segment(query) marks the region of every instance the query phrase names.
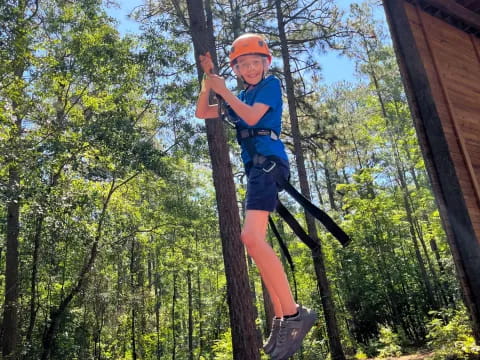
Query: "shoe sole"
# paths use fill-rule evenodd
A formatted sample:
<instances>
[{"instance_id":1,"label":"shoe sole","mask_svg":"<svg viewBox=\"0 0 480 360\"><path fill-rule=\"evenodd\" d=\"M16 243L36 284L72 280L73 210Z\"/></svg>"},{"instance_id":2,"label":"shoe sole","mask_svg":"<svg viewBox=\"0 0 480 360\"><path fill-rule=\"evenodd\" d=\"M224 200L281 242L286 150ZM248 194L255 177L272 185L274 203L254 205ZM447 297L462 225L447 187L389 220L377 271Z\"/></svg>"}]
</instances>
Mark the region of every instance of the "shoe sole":
<instances>
[{"instance_id":1,"label":"shoe sole","mask_svg":"<svg viewBox=\"0 0 480 360\"><path fill-rule=\"evenodd\" d=\"M269 350L263 349L264 353L268 355L269 355L274 351L275 347L274 346Z\"/></svg>"}]
</instances>

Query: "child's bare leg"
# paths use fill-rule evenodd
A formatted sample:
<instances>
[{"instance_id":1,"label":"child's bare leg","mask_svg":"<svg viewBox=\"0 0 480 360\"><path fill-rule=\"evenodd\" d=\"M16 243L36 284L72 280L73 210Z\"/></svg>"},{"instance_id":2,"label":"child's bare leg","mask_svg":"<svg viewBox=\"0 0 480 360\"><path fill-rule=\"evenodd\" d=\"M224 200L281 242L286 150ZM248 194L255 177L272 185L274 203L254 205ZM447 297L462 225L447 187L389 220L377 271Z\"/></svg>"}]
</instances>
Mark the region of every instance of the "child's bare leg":
<instances>
[{"instance_id":1,"label":"child's bare leg","mask_svg":"<svg viewBox=\"0 0 480 360\"><path fill-rule=\"evenodd\" d=\"M245 245L249 254L253 259L258 267L263 280L272 300L274 307L276 316L290 315L297 313L297 306L295 302L284 270L281 262L269 244L265 241L269 212L261 210L247 210L244 224L241 236L242 241ZM281 308L281 315L278 310L279 304Z\"/></svg>"},{"instance_id":2,"label":"child's bare leg","mask_svg":"<svg viewBox=\"0 0 480 360\"><path fill-rule=\"evenodd\" d=\"M265 286L267 290L273 306L274 312L275 317L280 318L284 317L283 316L283 311L282 306L280 300L276 294L270 283L268 285L266 279L265 281L265 276L259 266L257 265L258 268L261 276L263 280Z\"/></svg>"}]
</instances>

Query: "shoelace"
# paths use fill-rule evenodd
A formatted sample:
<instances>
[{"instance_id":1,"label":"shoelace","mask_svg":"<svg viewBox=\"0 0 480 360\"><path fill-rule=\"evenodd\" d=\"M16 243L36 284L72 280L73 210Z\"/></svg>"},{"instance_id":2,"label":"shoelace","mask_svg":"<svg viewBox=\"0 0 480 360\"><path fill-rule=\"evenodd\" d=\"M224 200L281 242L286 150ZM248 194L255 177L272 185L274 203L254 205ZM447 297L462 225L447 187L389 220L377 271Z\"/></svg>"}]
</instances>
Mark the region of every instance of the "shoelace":
<instances>
[{"instance_id":1,"label":"shoelace","mask_svg":"<svg viewBox=\"0 0 480 360\"><path fill-rule=\"evenodd\" d=\"M270 335L269 337L273 336L274 333L276 328L278 327L275 326L276 322L274 321L272 321L271 332L270 330Z\"/></svg>"}]
</instances>

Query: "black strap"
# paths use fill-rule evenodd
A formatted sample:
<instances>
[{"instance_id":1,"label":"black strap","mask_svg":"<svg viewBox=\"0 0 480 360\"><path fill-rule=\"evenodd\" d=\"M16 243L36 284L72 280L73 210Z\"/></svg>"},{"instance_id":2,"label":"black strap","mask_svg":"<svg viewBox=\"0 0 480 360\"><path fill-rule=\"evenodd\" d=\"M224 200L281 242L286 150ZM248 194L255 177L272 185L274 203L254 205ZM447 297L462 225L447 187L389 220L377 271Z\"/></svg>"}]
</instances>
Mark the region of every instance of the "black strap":
<instances>
[{"instance_id":1,"label":"black strap","mask_svg":"<svg viewBox=\"0 0 480 360\"><path fill-rule=\"evenodd\" d=\"M237 129L237 139L239 142L239 144L241 140L244 143L251 160L252 162L253 160L256 153L257 155L255 144L255 138L253 137L248 137L242 140L239 139L239 132Z\"/></svg>"},{"instance_id":2,"label":"black strap","mask_svg":"<svg viewBox=\"0 0 480 360\"><path fill-rule=\"evenodd\" d=\"M301 241L305 243L312 251L319 247L318 246L317 242L312 239L304 230L295 218L281 202L278 199L276 209L277 212L284 220L289 226L295 234L299 237Z\"/></svg>"},{"instance_id":3,"label":"black strap","mask_svg":"<svg viewBox=\"0 0 480 360\"><path fill-rule=\"evenodd\" d=\"M255 136L270 136L272 139L274 136L277 141L279 136L274 131L270 129L256 128L251 128L245 129L237 128L237 141L240 145L244 144L247 151L252 161L257 153L255 143Z\"/></svg>"},{"instance_id":4,"label":"black strap","mask_svg":"<svg viewBox=\"0 0 480 360\"><path fill-rule=\"evenodd\" d=\"M289 264L292 271L293 272L295 271L293 261L286 245L276 227L270 215L269 218L269 224L274 234L278 240L280 248L281 248L282 252L287 260Z\"/></svg>"},{"instance_id":5,"label":"black strap","mask_svg":"<svg viewBox=\"0 0 480 360\"><path fill-rule=\"evenodd\" d=\"M293 261L288 249L283 239L278 231L272 218L269 215L269 224L271 228L272 231L277 239L282 252L287 261L288 262L292 272L292 274L294 285L294 293L295 301L297 301L298 295L297 291L297 287L295 273L295 269Z\"/></svg>"},{"instance_id":6,"label":"black strap","mask_svg":"<svg viewBox=\"0 0 480 360\"><path fill-rule=\"evenodd\" d=\"M351 242L351 238L341 229L329 215L317 207L313 204L299 192L286 180L280 182L285 191L286 191L303 207L313 216L322 223L325 227L334 237L338 239L341 244L345 247Z\"/></svg>"},{"instance_id":7,"label":"black strap","mask_svg":"<svg viewBox=\"0 0 480 360\"><path fill-rule=\"evenodd\" d=\"M278 140L279 136L276 132L271 129L265 128L239 128L238 130L237 128L238 134L237 134L239 141L241 141L247 138L258 136L268 136L272 139L274 140Z\"/></svg>"},{"instance_id":8,"label":"black strap","mask_svg":"<svg viewBox=\"0 0 480 360\"><path fill-rule=\"evenodd\" d=\"M276 166L276 161L271 158L273 157L267 157L254 153L252 160L253 164L257 161L264 164L268 168L263 170L267 172L273 171L272 173L275 177L278 185L288 193L306 210L314 217L321 222L328 231L345 247L351 242L351 238L341 229L329 215L317 207L313 204L292 186L288 180L278 173L278 166ZM294 231L306 244L310 238L297 222L295 226L302 230ZM265 163L270 159L270 164ZM302 233L306 235L305 237Z\"/></svg>"}]
</instances>

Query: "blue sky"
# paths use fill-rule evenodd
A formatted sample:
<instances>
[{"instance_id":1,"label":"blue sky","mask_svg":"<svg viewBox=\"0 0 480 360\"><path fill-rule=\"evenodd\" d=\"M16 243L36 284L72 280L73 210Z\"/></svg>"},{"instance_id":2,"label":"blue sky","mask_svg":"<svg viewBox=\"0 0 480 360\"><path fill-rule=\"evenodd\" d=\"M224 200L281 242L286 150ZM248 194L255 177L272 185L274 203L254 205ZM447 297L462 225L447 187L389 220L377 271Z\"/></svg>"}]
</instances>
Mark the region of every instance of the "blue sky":
<instances>
[{"instance_id":1,"label":"blue sky","mask_svg":"<svg viewBox=\"0 0 480 360\"><path fill-rule=\"evenodd\" d=\"M344 80L355 82L354 69L354 65L352 61L346 57L341 55L336 51L329 51L325 54L319 56L324 80L327 85L336 82ZM118 21L118 29L122 34L139 32L139 24L129 19L128 15L135 7L140 5L144 1L138 0L117 0L119 7L112 7L107 10L108 14ZM336 3L341 9L348 10L350 4L359 1L345 0L337 0ZM384 18L383 8L379 8L377 12L377 17Z\"/></svg>"},{"instance_id":2,"label":"blue sky","mask_svg":"<svg viewBox=\"0 0 480 360\"><path fill-rule=\"evenodd\" d=\"M107 13L118 21L118 27L119 31L123 34L130 33L134 33L139 31L139 26L136 22L129 19L128 14L136 7L142 4L144 1L134 0L117 0L118 7L110 7L107 9Z\"/></svg>"}]
</instances>

